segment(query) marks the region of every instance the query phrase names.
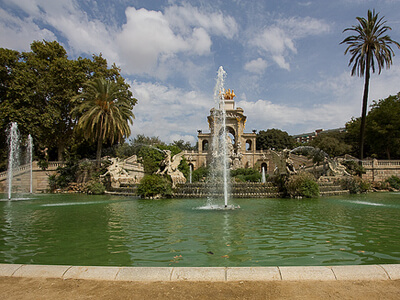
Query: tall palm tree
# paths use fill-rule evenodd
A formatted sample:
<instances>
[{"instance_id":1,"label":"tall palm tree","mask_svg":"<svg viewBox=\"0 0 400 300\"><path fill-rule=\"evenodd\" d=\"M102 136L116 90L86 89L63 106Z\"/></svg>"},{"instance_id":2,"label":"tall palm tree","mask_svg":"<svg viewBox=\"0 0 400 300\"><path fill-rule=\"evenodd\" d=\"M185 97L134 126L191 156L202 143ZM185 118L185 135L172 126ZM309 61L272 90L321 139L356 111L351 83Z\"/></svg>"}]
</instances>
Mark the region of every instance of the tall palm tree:
<instances>
[{"instance_id":1,"label":"tall palm tree","mask_svg":"<svg viewBox=\"0 0 400 300\"><path fill-rule=\"evenodd\" d=\"M82 93L75 97L73 101L77 101L78 105L73 109L72 114L76 117L80 116L77 125L77 129L82 131L85 139L97 141L96 164L100 168L101 158L101 153L103 142L108 140L112 142L119 141L124 137L129 136L131 131L128 122L132 123L134 116L132 109L137 99L132 98L129 91L116 82L103 79L94 79L85 85Z\"/></svg>"},{"instance_id":2,"label":"tall palm tree","mask_svg":"<svg viewBox=\"0 0 400 300\"><path fill-rule=\"evenodd\" d=\"M375 13L375 11L368 10L367 19L359 17L356 18L360 24L347 28L342 32L351 31L356 33L344 39L340 44L344 43L348 45L344 54L351 53L349 64L352 68L351 75L365 76L363 100L362 101L362 110L360 132L360 159L363 160L364 150L365 128L367 109L370 75L370 71L375 72L375 68L378 67L378 74L380 74L383 67L389 68L392 63L392 57L395 53L389 44L394 44L400 49L400 44L389 37L386 32L392 29L385 24L384 17L378 18L379 13Z\"/></svg>"}]
</instances>

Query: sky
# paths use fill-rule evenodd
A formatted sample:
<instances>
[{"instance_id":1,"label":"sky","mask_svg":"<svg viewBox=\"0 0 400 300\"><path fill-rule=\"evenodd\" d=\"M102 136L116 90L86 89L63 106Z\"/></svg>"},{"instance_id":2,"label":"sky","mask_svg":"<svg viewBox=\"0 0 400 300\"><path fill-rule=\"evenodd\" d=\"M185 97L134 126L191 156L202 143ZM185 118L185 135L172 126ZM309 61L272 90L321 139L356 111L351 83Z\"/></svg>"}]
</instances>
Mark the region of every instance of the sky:
<instances>
[{"instance_id":1,"label":"sky","mask_svg":"<svg viewBox=\"0 0 400 300\"><path fill-rule=\"evenodd\" d=\"M222 66L226 72L225 88L234 89L236 106L243 108L247 119L245 132L264 130L276 128L294 135L321 129L332 129L342 127L353 117L360 117L364 78L350 76L349 55L343 55L347 46L339 44L350 33L342 33L344 29L358 24L356 17L366 17L368 9L374 9L382 15L392 29L389 34L393 40L400 41L400 0L266 0L262 1L254 0L164 0L0 0L0 47L23 51L30 51L30 44L35 40L58 41L66 50L70 59L102 54L110 65L115 62L121 69L121 74L130 85L134 96L139 101L133 110L135 119L131 128L133 138L138 134L157 137L168 143L182 139L195 145L198 130L209 133L207 117L215 102L213 98L218 68ZM400 50L396 48L392 68L371 76L369 103L400 92Z\"/></svg>"}]
</instances>

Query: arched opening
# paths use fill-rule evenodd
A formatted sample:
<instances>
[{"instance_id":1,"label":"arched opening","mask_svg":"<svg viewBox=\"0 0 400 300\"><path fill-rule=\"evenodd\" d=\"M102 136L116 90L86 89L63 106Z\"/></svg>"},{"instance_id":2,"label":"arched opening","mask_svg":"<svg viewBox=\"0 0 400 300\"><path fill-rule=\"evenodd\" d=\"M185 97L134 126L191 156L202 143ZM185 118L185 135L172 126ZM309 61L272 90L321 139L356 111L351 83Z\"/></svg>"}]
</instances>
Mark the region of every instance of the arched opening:
<instances>
[{"instance_id":1,"label":"arched opening","mask_svg":"<svg viewBox=\"0 0 400 300\"><path fill-rule=\"evenodd\" d=\"M261 164L261 167L260 172L262 172L263 168L266 173L267 171L267 162L266 164L265 162Z\"/></svg>"},{"instance_id":2,"label":"arched opening","mask_svg":"<svg viewBox=\"0 0 400 300\"><path fill-rule=\"evenodd\" d=\"M209 143L208 140L203 140L202 145L202 151L208 151L209 147Z\"/></svg>"},{"instance_id":3,"label":"arched opening","mask_svg":"<svg viewBox=\"0 0 400 300\"><path fill-rule=\"evenodd\" d=\"M252 141L250 140L246 140L246 151L252 151Z\"/></svg>"}]
</instances>

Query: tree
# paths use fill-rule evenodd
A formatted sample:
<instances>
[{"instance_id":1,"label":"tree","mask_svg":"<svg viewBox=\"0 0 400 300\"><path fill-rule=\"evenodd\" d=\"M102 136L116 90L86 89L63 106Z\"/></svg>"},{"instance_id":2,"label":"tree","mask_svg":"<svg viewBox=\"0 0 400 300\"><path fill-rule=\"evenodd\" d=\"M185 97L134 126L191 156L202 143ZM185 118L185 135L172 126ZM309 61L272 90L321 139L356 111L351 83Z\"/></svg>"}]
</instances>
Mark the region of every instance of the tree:
<instances>
[{"instance_id":1,"label":"tree","mask_svg":"<svg viewBox=\"0 0 400 300\"><path fill-rule=\"evenodd\" d=\"M282 150L286 148L291 149L294 144L294 140L287 132L277 129L269 129L265 131L263 129L257 133L256 142L258 150L263 149L269 149Z\"/></svg>"},{"instance_id":2,"label":"tree","mask_svg":"<svg viewBox=\"0 0 400 300\"><path fill-rule=\"evenodd\" d=\"M338 131L333 131L329 132L322 132L316 136L313 140L309 142L309 145L321 149L329 155L333 157L337 156L341 156L345 154L349 154L351 150L351 146L345 143L345 139L346 133Z\"/></svg>"},{"instance_id":3,"label":"tree","mask_svg":"<svg viewBox=\"0 0 400 300\"><path fill-rule=\"evenodd\" d=\"M388 159L394 158L399 158L400 152L400 121L399 117L400 113L400 92L397 95L388 97L388 98L375 102L371 106L371 110L367 116L366 137L366 142L370 147L372 153L379 157L385 157Z\"/></svg>"},{"instance_id":4,"label":"tree","mask_svg":"<svg viewBox=\"0 0 400 300\"><path fill-rule=\"evenodd\" d=\"M365 140L364 150L365 156L369 156L379 158L396 159L400 158L400 120L398 117L400 113L400 93L398 94L379 101L378 102L374 101L370 111L366 117ZM359 131L361 120L361 118L357 118L346 123L346 131L345 139L346 143L352 146L356 151L358 146L354 141L359 140Z\"/></svg>"},{"instance_id":5,"label":"tree","mask_svg":"<svg viewBox=\"0 0 400 300\"><path fill-rule=\"evenodd\" d=\"M360 159L364 158L364 152L365 129L368 101L368 96L370 76L370 71L375 72L376 65L378 69L378 74L380 74L383 67L389 68L392 63L392 54L394 57L394 52L390 45L393 44L400 48L400 44L389 37L386 32L391 29L382 18L379 18L379 13L368 10L367 19L359 17L356 18L360 24L344 29L343 32L352 31L356 33L344 39L340 44L347 44L348 46L344 53L346 54L349 52L351 56L349 63L352 68L351 75L365 76L364 91L362 103L362 111L360 129Z\"/></svg>"},{"instance_id":6,"label":"tree","mask_svg":"<svg viewBox=\"0 0 400 300\"><path fill-rule=\"evenodd\" d=\"M190 142L185 142L185 141L181 139L177 141L172 141L174 142L169 145L174 146L175 146L182 150L187 150L189 151L197 149L195 148L192 146L191 146Z\"/></svg>"},{"instance_id":7,"label":"tree","mask_svg":"<svg viewBox=\"0 0 400 300\"><path fill-rule=\"evenodd\" d=\"M120 74L120 69L113 64L111 68L107 68L107 61L101 55L93 55L92 59L80 58L73 60L68 59L65 49L55 41L34 41L31 45L31 51L21 53L10 49L0 48L0 170L4 169L6 159L5 130L11 122L17 122L22 138L31 133L35 144L36 154L40 154L40 150L48 148L50 159L63 160L65 154L70 156L89 155L94 152L95 146L92 142L85 141L74 129L77 120L71 117L71 112L76 104L70 100L78 94L84 83L91 79L98 78L106 78L117 82L131 95L128 85Z\"/></svg>"},{"instance_id":8,"label":"tree","mask_svg":"<svg viewBox=\"0 0 400 300\"><path fill-rule=\"evenodd\" d=\"M80 116L77 125L77 129L82 131L85 139L97 141L97 148L96 155L97 167L100 167L101 159L101 153L103 142L109 140L113 144L115 140L119 142L125 137L129 136L130 132L129 121L131 124L134 117L132 110L137 100L131 97L131 95L125 87L113 81L97 78L85 84L83 92L73 99L80 104L73 110L73 116Z\"/></svg>"}]
</instances>

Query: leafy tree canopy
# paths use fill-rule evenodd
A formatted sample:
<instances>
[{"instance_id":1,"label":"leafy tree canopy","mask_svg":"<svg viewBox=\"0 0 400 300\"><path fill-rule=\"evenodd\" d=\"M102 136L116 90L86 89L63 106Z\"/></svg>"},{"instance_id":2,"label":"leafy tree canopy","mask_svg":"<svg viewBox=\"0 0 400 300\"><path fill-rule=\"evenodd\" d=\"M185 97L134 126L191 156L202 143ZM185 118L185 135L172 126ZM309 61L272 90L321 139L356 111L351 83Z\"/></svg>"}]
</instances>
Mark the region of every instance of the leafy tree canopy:
<instances>
[{"instance_id":1,"label":"leafy tree canopy","mask_svg":"<svg viewBox=\"0 0 400 300\"><path fill-rule=\"evenodd\" d=\"M328 155L333 157L336 156L340 156L351 153L351 146L345 143L345 138L346 134L344 132L334 131L328 132L323 132L317 135L313 140L309 142L309 145L320 149L327 153Z\"/></svg>"},{"instance_id":2,"label":"leafy tree canopy","mask_svg":"<svg viewBox=\"0 0 400 300\"><path fill-rule=\"evenodd\" d=\"M256 142L258 150L265 149L263 150L270 149L274 149L278 151L282 150L286 148L289 149L293 148L294 144L294 140L287 132L277 129L269 129L265 131L263 129L257 133Z\"/></svg>"},{"instance_id":3,"label":"leafy tree canopy","mask_svg":"<svg viewBox=\"0 0 400 300\"><path fill-rule=\"evenodd\" d=\"M76 96L87 81L96 78L103 78L115 81L125 89L129 96L132 96L128 85L120 74L120 70L114 64L109 68L106 60L100 55L93 55L92 59L80 58L73 60L69 59L65 50L58 42L34 41L31 45L31 52L20 52L0 47L0 160L5 161L6 154L5 135L5 130L11 122L17 122L22 136L32 135L35 146L36 155L40 155L40 151L47 148L51 160L62 159L65 154L74 155L78 153L92 153L94 144L85 142L80 135L74 132L76 121L71 115L71 111L75 106L71 99Z\"/></svg>"}]
</instances>

